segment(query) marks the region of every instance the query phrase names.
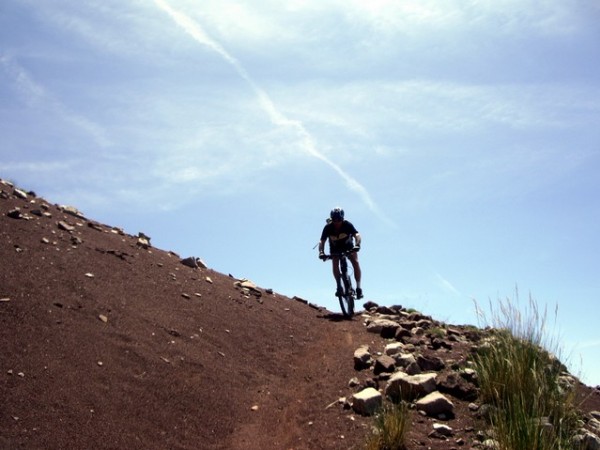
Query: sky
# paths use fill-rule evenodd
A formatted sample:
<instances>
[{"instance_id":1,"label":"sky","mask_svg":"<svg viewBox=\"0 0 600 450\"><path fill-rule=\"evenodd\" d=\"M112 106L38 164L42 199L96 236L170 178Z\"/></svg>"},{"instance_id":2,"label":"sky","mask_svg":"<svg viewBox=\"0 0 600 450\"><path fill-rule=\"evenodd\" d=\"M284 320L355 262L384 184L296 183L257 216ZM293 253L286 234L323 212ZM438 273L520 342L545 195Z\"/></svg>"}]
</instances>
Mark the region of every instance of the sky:
<instances>
[{"instance_id":1,"label":"sky","mask_svg":"<svg viewBox=\"0 0 600 450\"><path fill-rule=\"evenodd\" d=\"M331 209L340 205L362 236L361 262L365 299L384 305L403 305L452 324L490 325L505 301L526 312L532 303L547 316L544 327L560 358L590 386L600 385L600 233L600 26L600 3L588 0L242 0L1 0L0 7L0 176L55 203L76 206L89 218L124 229L128 234L146 233L155 247L201 258L212 269L339 312L330 263L318 260L316 246Z\"/></svg>"}]
</instances>

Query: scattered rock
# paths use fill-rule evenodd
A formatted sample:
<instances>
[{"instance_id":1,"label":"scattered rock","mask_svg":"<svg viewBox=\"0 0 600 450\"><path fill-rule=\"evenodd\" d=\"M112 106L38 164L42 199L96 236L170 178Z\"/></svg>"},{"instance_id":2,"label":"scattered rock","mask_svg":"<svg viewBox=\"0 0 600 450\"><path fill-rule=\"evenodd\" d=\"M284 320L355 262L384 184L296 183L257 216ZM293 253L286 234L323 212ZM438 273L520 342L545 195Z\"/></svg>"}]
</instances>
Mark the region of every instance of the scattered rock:
<instances>
[{"instance_id":1,"label":"scattered rock","mask_svg":"<svg viewBox=\"0 0 600 450\"><path fill-rule=\"evenodd\" d=\"M384 350L385 355L394 356L400 353L401 353L404 348L403 344L399 342L398 342L387 344Z\"/></svg>"},{"instance_id":2,"label":"scattered rock","mask_svg":"<svg viewBox=\"0 0 600 450\"><path fill-rule=\"evenodd\" d=\"M417 410L425 412L428 416L437 417L442 415L449 416L453 415L454 405L451 401L438 391L436 391L427 395L416 402L416 406Z\"/></svg>"},{"instance_id":3,"label":"scattered rock","mask_svg":"<svg viewBox=\"0 0 600 450\"><path fill-rule=\"evenodd\" d=\"M469 401L475 400L478 395L478 390L475 385L469 382L457 373L453 372L441 376L438 382L438 389L442 392L449 394L459 399Z\"/></svg>"},{"instance_id":4,"label":"scattered rock","mask_svg":"<svg viewBox=\"0 0 600 450\"><path fill-rule=\"evenodd\" d=\"M366 311L369 311L378 307L378 304L374 302L370 301L366 301L363 306Z\"/></svg>"},{"instance_id":5,"label":"scattered rock","mask_svg":"<svg viewBox=\"0 0 600 450\"><path fill-rule=\"evenodd\" d=\"M575 448L583 450L600 450L600 438L593 433L586 430L582 430L582 432L574 437L573 441Z\"/></svg>"},{"instance_id":6,"label":"scattered rock","mask_svg":"<svg viewBox=\"0 0 600 450\"><path fill-rule=\"evenodd\" d=\"M407 343L412 336L411 331L402 327L399 327L396 331L395 336L394 334L394 339L400 342L402 342Z\"/></svg>"},{"instance_id":7,"label":"scattered rock","mask_svg":"<svg viewBox=\"0 0 600 450\"><path fill-rule=\"evenodd\" d=\"M15 188L14 187L13 193L15 196L21 199L27 199L28 196L27 193L19 189Z\"/></svg>"},{"instance_id":8,"label":"scattered rock","mask_svg":"<svg viewBox=\"0 0 600 450\"><path fill-rule=\"evenodd\" d=\"M187 257L189 258L181 259L180 263L188 267L196 269L206 269L207 265L199 258L193 257Z\"/></svg>"},{"instance_id":9,"label":"scattered rock","mask_svg":"<svg viewBox=\"0 0 600 450\"><path fill-rule=\"evenodd\" d=\"M367 345L363 345L356 349L354 353L354 366L356 370L361 370L366 369L370 367L373 361L371 356L369 347Z\"/></svg>"},{"instance_id":10,"label":"scattered rock","mask_svg":"<svg viewBox=\"0 0 600 450\"><path fill-rule=\"evenodd\" d=\"M445 366L445 364L440 357L427 357L419 354L416 361L422 371L426 372L433 371L441 371Z\"/></svg>"},{"instance_id":11,"label":"scattered rock","mask_svg":"<svg viewBox=\"0 0 600 450\"><path fill-rule=\"evenodd\" d=\"M352 407L355 412L362 415L372 415L380 409L382 405L383 401L381 393L373 388L369 387L356 394L354 394L353 398Z\"/></svg>"},{"instance_id":12,"label":"scattered rock","mask_svg":"<svg viewBox=\"0 0 600 450\"><path fill-rule=\"evenodd\" d=\"M390 373L394 372L396 363L395 359L387 355L382 355L375 360L374 371L374 375L378 375L382 373Z\"/></svg>"},{"instance_id":13,"label":"scattered rock","mask_svg":"<svg viewBox=\"0 0 600 450\"><path fill-rule=\"evenodd\" d=\"M11 210L6 214L6 215L11 218L15 219L19 219L23 218L23 214L21 213L20 208L15 208Z\"/></svg>"},{"instance_id":14,"label":"scattered rock","mask_svg":"<svg viewBox=\"0 0 600 450\"><path fill-rule=\"evenodd\" d=\"M492 439L487 439L482 443L482 447L487 450L496 450L500 448L500 444L496 440Z\"/></svg>"},{"instance_id":15,"label":"scattered rock","mask_svg":"<svg viewBox=\"0 0 600 450\"><path fill-rule=\"evenodd\" d=\"M262 292L255 283L251 282L252 281L245 279L237 280L234 284L235 287L242 290L246 294L252 294L258 297L262 297Z\"/></svg>"},{"instance_id":16,"label":"scattered rock","mask_svg":"<svg viewBox=\"0 0 600 450\"><path fill-rule=\"evenodd\" d=\"M59 206L59 208L62 212L81 219L85 219L84 215L76 208L72 206L68 206L63 205Z\"/></svg>"},{"instance_id":17,"label":"scattered rock","mask_svg":"<svg viewBox=\"0 0 600 450\"><path fill-rule=\"evenodd\" d=\"M449 437L453 436L454 432L454 431L450 426L443 424L438 423L434 423L433 426L433 431L431 435L430 433L430 436L435 437Z\"/></svg>"},{"instance_id":18,"label":"scattered rock","mask_svg":"<svg viewBox=\"0 0 600 450\"><path fill-rule=\"evenodd\" d=\"M141 232L138 233L137 246L138 246L144 249L147 249L151 247L150 241L150 237Z\"/></svg>"},{"instance_id":19,"label":"scattered rock","mask_svg":"<svg viewBox=\"0 0 600 450\"><path fill-rule=\"evenodd\" d=\"M58 224L58 228L65 231L70 232L74 231L75 229L75 227L71 225L64 221L59 221Z\"/></svg>"},{"instance_id":20,"label":"scattered rock","mask_svg":"<svg viewBox=\"0 0 600 450\"><path fill-rule=\"evenodd\" d=\"M367 324L367 331L373 333L380 334L384 337L394 337L396 330L401 327L397 322L387 319L375 319Z\"/></svg>"},{"instance_id":21,"label":"scattered rock","mask_svg":"<svg viewBox=\"0 0 600 450\"><path fill-rule=\"evenodd\" d=\"M396 401L403 400L410 401L428 394L436 390L436 379L437 375L435 373L411 375L401 372L396 372L390 377L385 391L386 395Z\"/></svg>"},{"instance_id":22,"label":"scattered rock","mask_svg":"<svg viewBox=\"0 0 600 450\"><path fill-rule=\"evenodd\" d=\"M597 434L600 433L600 420L597 419L593 417L587 422L587 425L593 432Z\"/></svg>"},{"instance_id":23,"label":"scattered rock","mask_svg":"<svg viewBox=\"0 0 600 450\"><path fill-rule=\"evenodd\" d=\"M188 257L188 258L183 259L179 262L182 264L188 267L196 269L199 268L196 258L192 257Z\"/></svg>"},{"instance_id":24,"label":"scattered rock","mask_svg":"<svg viewBox=\"0 0 600 450\"><path fill-rule=\"evenodd\" d=\"M94 222L88 222L87 224L89 228L91 228L97 231L103 232L104 231L103 227L99 224Z\"/></svg>"}]
</instances>

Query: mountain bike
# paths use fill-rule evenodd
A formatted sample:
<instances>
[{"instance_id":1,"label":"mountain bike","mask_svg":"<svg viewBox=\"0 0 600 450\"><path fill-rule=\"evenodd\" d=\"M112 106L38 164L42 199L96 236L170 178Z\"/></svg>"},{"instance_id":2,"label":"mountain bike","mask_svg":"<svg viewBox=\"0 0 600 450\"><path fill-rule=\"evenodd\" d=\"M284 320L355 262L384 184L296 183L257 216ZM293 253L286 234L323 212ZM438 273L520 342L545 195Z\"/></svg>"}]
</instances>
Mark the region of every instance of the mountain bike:
<instances>
[{"instance_id":1,"label":"mountain bike","mask_svg":"<svg viewBox=\"0 0 600 450\"><path fill-rule=\"evenodd\" d=\"M340 254L332 255L325 255L326 259L331 259L335 256L339 257L339 263L341 279L343 284L343 291L337 296L339 301L343 316L350 319L354 314L354 308L356 293L353 287L351 277L351 270L348 263L348 255L354 252L354 250L346 251Z\"/></svg>"}]
</instances>

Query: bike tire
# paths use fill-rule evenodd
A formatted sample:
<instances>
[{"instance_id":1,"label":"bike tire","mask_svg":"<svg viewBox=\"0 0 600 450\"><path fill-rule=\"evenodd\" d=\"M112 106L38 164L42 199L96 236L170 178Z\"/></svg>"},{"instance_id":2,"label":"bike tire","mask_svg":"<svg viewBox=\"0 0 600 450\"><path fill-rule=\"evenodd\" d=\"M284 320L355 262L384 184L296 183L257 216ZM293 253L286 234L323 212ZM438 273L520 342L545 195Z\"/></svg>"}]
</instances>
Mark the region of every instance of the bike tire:
<instances>
[{"instance_id":1,"label":"bike tire","mask_svg":"<svg viewBox=\"0 0 600 450\"><path fill-rule=\"evenodd\" d=\"M344 285L345 291L343 295L339 296L339 300L342 313L345 317L350 318L354 315L354 290L350 279L348 277L344 279Z\"/></svg>"},{"instance_id":2,"label":"bike tire","mask_svg":"<svg viewBox=\"0 0 600 450\"><path fill-rule=\"evenodd\" d=\"M339 267L344 287L344 293L338 296L338 298L343 316L348 319L351 319L354 314L354 308L355 292L353 288L350 274L348 272L348 262L345 254L342 254L339 260Z\"/></svg>"},{"instance_id":3,"label":"bike tire","mask_svg":"<svg viewBox=\"0 0 600 450\"><path fill-rule=\"evenodd\" d=\"M348 293L350 294L345 294L338 297L343 316L347 318L351 318L354 314L354 297L352 293Z\"/></svg>"}]
</instances>

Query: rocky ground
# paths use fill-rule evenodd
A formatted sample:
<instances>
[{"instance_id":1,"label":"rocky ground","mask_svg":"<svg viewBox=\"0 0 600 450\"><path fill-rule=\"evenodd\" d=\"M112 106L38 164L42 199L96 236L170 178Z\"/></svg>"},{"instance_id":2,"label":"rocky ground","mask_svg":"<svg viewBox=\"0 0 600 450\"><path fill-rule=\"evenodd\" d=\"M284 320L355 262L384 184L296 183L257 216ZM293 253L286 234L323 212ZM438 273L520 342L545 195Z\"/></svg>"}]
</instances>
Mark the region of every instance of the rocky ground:
<instances>
[{"instance_id":1,"label":"rocky ground","mask_svg":"<svg viewBox=\"0 0 600 450\"><path fill-rule=\"evenodd\" d=\"M144 234L134 236L86 217L75 208L58 206L0 180L0 449L127 449L339 449L362 448L374 421L368 414L369 400L362 402L360 392L392 393L398 378L433 373L432 381L426 382L420 400L432 392L444 398L442 411L420 404L411 411L410 449L481 448L476 383L468 365L469 355L480 337L478 330L445 324L398 307L379 307L372 302L351 321L300 299L272 292L242 278L215 272L195 258L155 248ZM600 411L600 390L579 384L579 403L589 431L595 431L594 411Z\"/></svg>"}]
</instances>

